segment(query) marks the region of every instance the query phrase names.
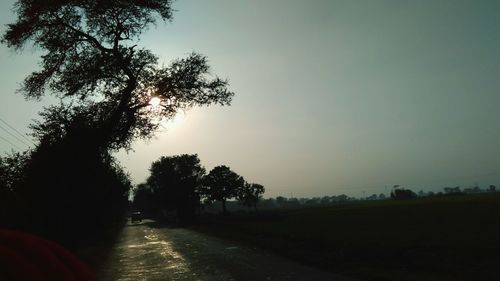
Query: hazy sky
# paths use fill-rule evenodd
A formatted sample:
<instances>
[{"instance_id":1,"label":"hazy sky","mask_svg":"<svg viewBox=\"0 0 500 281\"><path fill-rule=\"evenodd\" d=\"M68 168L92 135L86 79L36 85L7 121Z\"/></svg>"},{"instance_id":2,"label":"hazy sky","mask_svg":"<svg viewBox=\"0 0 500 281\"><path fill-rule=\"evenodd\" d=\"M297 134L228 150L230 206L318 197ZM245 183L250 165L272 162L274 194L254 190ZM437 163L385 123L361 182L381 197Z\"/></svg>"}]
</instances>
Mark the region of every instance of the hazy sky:
<instances>
[{"instance_id":1,"label":"hazy sky","mask_svg":"<svg viewBox=\"0 0 500 281\"><path fill-rule=\"evenodd\" d=\"M174 5L177 10L172 24L160 24L143 35L140 44L153 50L165 64L194 50L208 56L214 74L228 78L236 95L232 107L211 107L191 110L151 141L135 143L134 152L118 154L119 158L137 184L145 179L151 162L162 156L196 152L207 170L224 163L249 181L264 184L268 196L315 196L345 193L356 196L385 192L385 188L397 184L417 190L428 190L445 186L500 185L500 1L424 1L246 0L179 0ZM24 132L42 105L55 100L48 98L43 102L25 101L15 90L26 75L37 67L37 53L29 48L20 54L0 46L0 117ZM15 1L5 0L0 3L1 32L14 18L9 9ZM0 152L10 151L13 146L0 138ZM1 129L0 135L23 147Z\"/></svg>"}]
</instances>

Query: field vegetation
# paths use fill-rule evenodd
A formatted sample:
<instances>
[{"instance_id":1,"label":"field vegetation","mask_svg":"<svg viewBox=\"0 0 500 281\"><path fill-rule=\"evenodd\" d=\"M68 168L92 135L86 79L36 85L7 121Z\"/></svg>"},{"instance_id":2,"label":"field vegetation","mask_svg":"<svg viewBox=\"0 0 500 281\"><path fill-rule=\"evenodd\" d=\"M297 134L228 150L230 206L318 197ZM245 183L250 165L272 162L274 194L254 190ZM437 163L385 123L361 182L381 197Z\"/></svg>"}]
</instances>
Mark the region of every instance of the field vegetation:
<instances>
[{"instance_id":1,"label":"field vegetation","mask_svg":"<svg viewBox=\"0 0 500 281\"><path fill-rule=\"evenodd\" d=\"M499 273L498 266L500 259L500 194L494 193L472 195L446 196L405 200L386 200L327 206L271 210L258 213L234 213L229 216L212 216L203 218L201 223L193 228L197 230L227 239L266 249L302 262L328 270L354 276L366 280L495 280Z\"/></svg>"}]
</instances>

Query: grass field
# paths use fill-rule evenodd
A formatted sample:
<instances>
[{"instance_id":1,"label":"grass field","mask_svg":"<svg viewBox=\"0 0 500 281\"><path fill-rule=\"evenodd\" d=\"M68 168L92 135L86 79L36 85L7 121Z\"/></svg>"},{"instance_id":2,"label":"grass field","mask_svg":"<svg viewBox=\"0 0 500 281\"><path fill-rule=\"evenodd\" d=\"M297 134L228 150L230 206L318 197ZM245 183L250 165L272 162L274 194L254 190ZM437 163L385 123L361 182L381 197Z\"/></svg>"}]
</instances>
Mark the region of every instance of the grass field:
<instances>
[{"instance_id":1,"label":"grass field","mask_svg":"<svg viewBox=\"0 0 500 281\"><path fill-rule=\"evenodd\" d=\"M293 209L262 212L258 215L236 214L225 217L213 217L204 219L195 229L217 236L270 250L303 262L329 270L359 277L364 280L500 280L500 217L500 193L451 197L441 197L400 201L380 201L346 205Z\"/></svg>"}]
</instances>

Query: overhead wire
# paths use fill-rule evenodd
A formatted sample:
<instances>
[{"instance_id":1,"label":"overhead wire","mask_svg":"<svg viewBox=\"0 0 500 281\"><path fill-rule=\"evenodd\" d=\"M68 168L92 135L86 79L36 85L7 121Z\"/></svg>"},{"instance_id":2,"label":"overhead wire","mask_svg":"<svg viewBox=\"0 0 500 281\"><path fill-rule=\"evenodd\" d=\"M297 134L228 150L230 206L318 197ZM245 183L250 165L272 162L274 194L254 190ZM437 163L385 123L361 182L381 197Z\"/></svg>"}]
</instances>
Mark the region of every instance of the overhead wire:
<instances>
[{"instance_id":1,"label":"overhead wire","mask_svg":"<svg viewBox=\"0 0 500 281\"><path fill-rule=\"evenodd\" d=\"M10 140L5 137L0 135L0 139L1 139L12 146L13 147L20 151L24 151L18 144L22 144L30 148L35 145L34 144L34 143L22 133L2 118L0 116L0 122L6 125L7 127L0 125L0 129L4 131L12 137L16 139L17 140L17 144Z\"/></svg>"},{"instance_id":2,"label":"overhead wire","mask_svg":"<svg viewBox=\"0 0 500 281\"><path fill-rule=\"evenodd\" d=\"M10 144L14 147L18 149L19 151L23 151L23 149L22 149L18 146L12 142L2 136L0 136L0 140L1 139Z\"/></svg>"},{"instance_id":3,"label":"overhead wire","mask_svg":"<svg viewBox=\"0 0 500 281\"><path fill-rule=\"evenodd\" d=\"M26 134L24 134L19 131L14 127L12 126L2 118L0 116L0 121L6 125L11 129L14 131L20 136L29 142L33 144L32 140L31 140L24 135Z\"/></svg>"},{"instance_id":4,"label":"overhead wire","mask_svg":"<svg viewBox=\"0 0 500 281\"><path fill-rule=\"evenodd\" d=\"M0 129L1 129L7 133L11 136L18 140L20 142L29 147L30 147L32 146L28 144L24 141L6 129L2 126L0 124Z\"/></svg>"}]
</instances>

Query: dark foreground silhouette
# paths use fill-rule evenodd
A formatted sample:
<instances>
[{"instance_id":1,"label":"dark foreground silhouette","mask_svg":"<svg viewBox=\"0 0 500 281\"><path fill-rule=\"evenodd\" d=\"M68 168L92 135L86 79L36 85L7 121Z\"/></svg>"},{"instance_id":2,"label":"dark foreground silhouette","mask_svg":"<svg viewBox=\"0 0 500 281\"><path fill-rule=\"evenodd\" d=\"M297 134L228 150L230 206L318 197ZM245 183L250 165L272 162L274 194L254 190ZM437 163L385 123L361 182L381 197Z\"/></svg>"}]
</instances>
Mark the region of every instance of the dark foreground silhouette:
<instances>
[{"instance_id":1,"label":"dark foreground silhouette","mask_svg":"<svg viewBox=\"0 0 500 281\"><path fill-rule=\"evenodd\" d=\"M75 256L63 247L51 241L25 233L14 231L4 230L0 230L0 280L18 281L49 281L53 280L70 281L97 281L93 272Z\"/></svg>"},{"instance_id":2,"label":"dark foreground silhouette","mask_svg":"<svg viewBox=\"0 0 500 281\"><path fill-rule=\"evenodd\" d=\"M21 84L20 92L28 99L41 99L46 94L60 97L60 104L46 107L40 114L42 119L31 125L36 147L24 153L0 157L0 227L28 231L59 242L74 249L80 248L103 236L110 226L120 221L128 207L128 192L131 186L127 175L113 157L113 153L121 149L130 149L134 140L151 138L160 127L158 120L173 118L178 111L211 104L230 105L234 93L227 89L228 81L211 75L207 57L194 52L167 65L160 64L159 58L142 46L138 46L141 34L158 21L168 22L173 19L172 1L159 0L101 1L94 0L82 1L39 1L17 0L13 10L17 17L0 35L0 42L10 48L20 50L29 45L42 50L40 69L32 71Z\"/></svg>"}]
</instances>

